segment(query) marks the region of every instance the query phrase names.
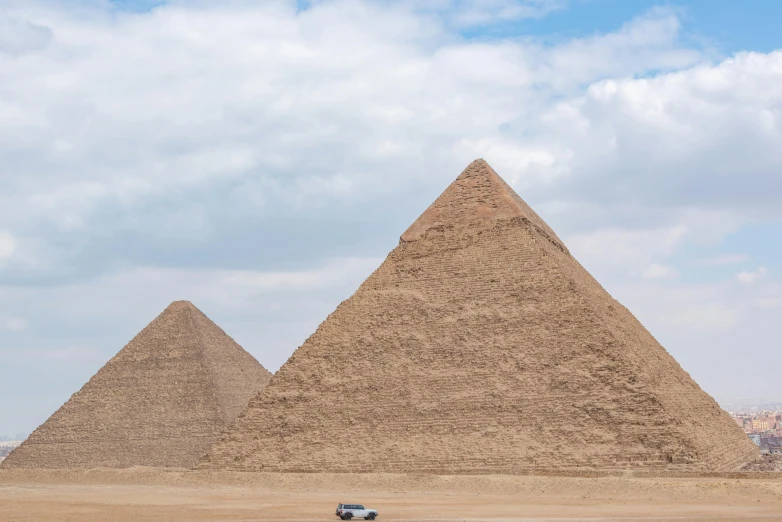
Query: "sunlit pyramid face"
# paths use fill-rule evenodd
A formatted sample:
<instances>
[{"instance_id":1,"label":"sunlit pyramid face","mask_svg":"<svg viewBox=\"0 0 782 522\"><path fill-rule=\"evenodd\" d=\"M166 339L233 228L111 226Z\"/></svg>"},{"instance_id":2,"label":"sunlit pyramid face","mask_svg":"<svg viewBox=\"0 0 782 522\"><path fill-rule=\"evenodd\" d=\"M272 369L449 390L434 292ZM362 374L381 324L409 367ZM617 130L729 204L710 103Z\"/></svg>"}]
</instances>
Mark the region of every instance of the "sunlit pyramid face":
<instances>
[{"instance_id":1,"label":"sunlit pyramid face","mask_svg":"<svg viewBox=\"0 0 782 522\"><path fill-rule=\"evenodd\" d=\"M624 307L614 300L578 263L555 233L482 159L472 163L402 236L399 245L349 299L343 302L277 373L272 383L251 401L248 408L201 462L201 468L275 471L511 473L537 469L601 468L665 468L730 470L753 458L757 451L737 426Z\"/></svg>"}]
</instances>

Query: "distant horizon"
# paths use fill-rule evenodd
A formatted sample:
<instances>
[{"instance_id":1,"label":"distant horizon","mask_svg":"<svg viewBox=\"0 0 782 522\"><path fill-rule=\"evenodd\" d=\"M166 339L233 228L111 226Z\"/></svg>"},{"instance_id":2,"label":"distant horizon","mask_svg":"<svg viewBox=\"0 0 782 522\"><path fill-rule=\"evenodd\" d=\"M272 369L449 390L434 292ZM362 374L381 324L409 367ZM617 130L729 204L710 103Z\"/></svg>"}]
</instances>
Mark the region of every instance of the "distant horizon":
<instances>
[{"instance_id":1,"label":"distant horizon","mask_svg":"<svg viewBox=\"0 0 782 522\"><path fill-rule=\"evenodd\" d=\"M13 438L5 436L0 436L0 442L12 442L23 441L30 435L28 434L21 434L21 433L16 435L17 438Z\"/></svg>"},{"instance_id":2,"label":"distant horizon","mask_svg":"<svg viewBox=\"0 0 782 522\"><path fill-rule=\"evenodd\" d=\"M777 409L782 410L782 400L767 400L752 402L754 401L742 401L737 401L723 402L717 401L721 408L727 411L731 411L731 409L740 408L746 409L747 408L756 408L761 409L765 407L774 407Z\"/></svg>"}]
</instances>

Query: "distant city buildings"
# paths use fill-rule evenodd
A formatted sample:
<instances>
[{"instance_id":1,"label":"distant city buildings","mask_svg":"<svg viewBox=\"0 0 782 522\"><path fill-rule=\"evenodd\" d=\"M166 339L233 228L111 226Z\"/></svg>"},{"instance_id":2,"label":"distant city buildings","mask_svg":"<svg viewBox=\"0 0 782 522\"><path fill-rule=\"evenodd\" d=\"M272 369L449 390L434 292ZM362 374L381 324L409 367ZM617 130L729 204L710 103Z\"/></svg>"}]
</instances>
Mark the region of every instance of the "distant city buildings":
<instances>
[{"instance_id":1,"label":"distant city buildings","mask_svg":"<svg viewBox=\"0 0 782 522\"><path fill-rule=\"evenodd\" d=\"M770 410L748 412L744 411L738 412L731 412L730 414L739 427L741 427L753 442L761 449L761 453L782 453L782 408L781 410L769 411Z\"/></svg>"},{"instance_id":2,"label":"distant city buildings","mask_svg":"<svg viewBox=\"0 0 782 522\"><path fill-rule=\"evenodd\" d=\"M14 449L21 444L22 441L0 441L0 462L5 459L6 456Z\"/></svg>"}]
</instances>

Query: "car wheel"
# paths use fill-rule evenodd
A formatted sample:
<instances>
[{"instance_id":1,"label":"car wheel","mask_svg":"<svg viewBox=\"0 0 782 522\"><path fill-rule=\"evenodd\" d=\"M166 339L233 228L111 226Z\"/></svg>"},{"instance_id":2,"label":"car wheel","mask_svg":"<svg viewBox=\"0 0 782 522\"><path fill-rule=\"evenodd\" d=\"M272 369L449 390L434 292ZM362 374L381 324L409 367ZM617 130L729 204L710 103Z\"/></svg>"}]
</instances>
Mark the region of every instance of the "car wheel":
<instances>
[{"instance_id":1,"label":"car wheel","mask_svg":"<svg viewBox=\"0 0 782 522\"><path fill-rule=\"evenodd\" d=\"M376 515L373 513L372 513L368 516L368 520L375 520Z\"/></svg>"},{"instance_id":2,"label":"car wheel","mask_svg":"<svg viewBox=\"0 0 782 522\"><path fill-rule=\"evenodd\" d=\"M352 513L348 513L345 515L345 519L347 520L351 520L353 516Z\"/></svg>"}]
</instances>

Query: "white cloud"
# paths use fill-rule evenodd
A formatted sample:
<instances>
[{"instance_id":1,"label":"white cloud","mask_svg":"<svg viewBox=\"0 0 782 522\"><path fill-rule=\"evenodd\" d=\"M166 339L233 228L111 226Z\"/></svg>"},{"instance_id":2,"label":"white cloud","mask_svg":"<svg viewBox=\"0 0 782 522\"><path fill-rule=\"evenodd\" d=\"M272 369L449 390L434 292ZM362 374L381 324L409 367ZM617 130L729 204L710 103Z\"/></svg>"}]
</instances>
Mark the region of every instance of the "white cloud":
<instances>
[{"instance_id":1,"label":"white cloud","mask_svg":"<svg viewBox=\"0 0 782 522\"><path fill-rule=\"evenodd\" d=\"M725 266L739 264L747 262L750 260L750 256L746 254L723 254L715 256L696 260L692 263L696 266L702 266L706 267L711 266Z\"/></svg>"},{"instance_id":2,"label":"white cloud","mask_svg":"<svg viewBox=\"0 0 782 522\"><path fill-rule=\"evenodd\" d=\"M736 274L736 280L743 284L752 284L758 280L764 277L768 272L766 268L761 266L757 268L754 272L743 271Z\"/></svg>"},{"instance_id":3,"label":"white cloud","mask_svg":"<svg viewBox=\"0 0 782 522\"><path fill-rule=\"evenodd\" d=\"M221 271L217 273L218 280L216 286L221 287L241 289L260 292L285 290L290 291L303 291L326 287L342 285L346 280L354 280L357 273L367 276L380 265L383 259L375 258L348 258L334 261L321 268L297 272L274 272L242 271Z\"/></svg>"},{"instance_id":4,"label":"white cloud","mask_svg":"<svg viewBox=\"0 0 782 522\"><path fill-rule=\"evenodd\" d=\"M0 260L9 258L13 255L16 250L17 245L14 237L8 232L0 231Z\"/></svg>"},{"instance_id":5,"label":"white cloud","mask_svg":"<svg viewBox=\"0 0 782 522\"><path fill-rule=\"evenodd\" d=\"M739 319L738 314L728 306L722 303L697 303L699 304L684 306L677 306L674 313L669 311L665 313L665 320L674 327L680 327L690 328L701 331L728 331L735 327Z\"/></svg>"},{"instance_id":6,"label":"white cloud","mask_svg":"<svg viewBox=\"0 0 782 522\"><path fill-rule=\"evenodd\" d=\"M607 281L606 287L612 295L629 308L654 335L674 336L684 333L716 334L731 331L742 321L742 307L743 299L731 291L731 287L723 284L701 284L697 285L680 283L667 285L661 285L653 280L637 280L630 282ZM676 349L676 346L667 346L664 339L659 340L669 349Z\"/></svg>"},{"instance_id":7,"label":"white cloud","mask_svg":"<svg viewBox=\"0 0 782 522\"><path fill-rule=\"evenodd\" d=\"M344 258L332 260L318 267L296 271L218 270L144 267L109 275L90 284L91 291L97 293L104 287L121 288L131 293L133 287L140 287L159 294L168 296L167 300L187 299L196 302L210 302L226 308L237 308L250 305L253 301L282 293L303 294L348 286L357 287L383 260L378 258Z\"/></svg>"},{"instance_id":8,"label":"white cloud","mask_svg":"<svg viewBox=\"0 0 782 522\"><path fill-rule=\"evenodd\" d=\"M674 12L666 8L657 8L650 11L644 16L625 23L619 31L611 34L574 40L551 51L547 65L551 71L569 71L558 80L551 78L552 83L563 85L574 79L594 81L610 76L632 76L632 72L642 63L655 69L678 69L693 65L702 59L701 54L693 49L682 48L677 42L682 25ZM611 95L616 89L614 81L606 81L590 88L590 92L598 97ZM588 55L593 59L583 59Z\"/></svg>"},{"instance_id":9,"label":"white cloud","mask_svg":"<svg viewBox=\"0 0 782 522\"><path fill-rule=\"evenodd\" d=\"M189 300L203 311L272 371L277 369L341 301L349 297L383 260L376 258L337 258L313 268L281 271L216 270L148 267L122 270L86 281L46 288L1 287L0 314L15 312L39 316L34 326L19 332L27 337L31 349L6 354L17 359L42 356L49 360L90 361L107 360L174 300ZM10 321L0 320L0 332L4 325L10 325ZM16 319L15 326L22 326L21 319ZM0 348L0 359L7 349Z\"/></svg>"},{"instance_id":10,"label":"white cloud","mask_svg":"<svg viewBox=\"0 0 782 522\"><path fill-rule=\"evenodd\" d=\"M741 53L716 65L702 64L679 71L646 78L607 79L593 83L584 96L571 99L552 109L547 120L550 139L561 144L567 143L574 152L569 170L577 182L572 188L602 201L632 201L659 208L688 207L740 214L744 219L773 216L780 219L779 208L773 194L782 189L782 179L778 175L782 160L776 151L782 141L782 94L776 86L782 79L782 51L767 53Z\"/></svg>"},{"instance_id":11,"label":"white cloud","mask_svg":"<svg viewBox=\"0 0 782 522\"><path fill-rule=\"evenodd\" d=\"M555 10L560 9L565 5L564 0L450 0L439 4L440 10L447 9L445 13L453 24L462 27L484 26L500 22L532 18L540 18Z\"/></svg>"},{"instance_id":12,"label":"white cloud","mask_svg":"<svg viewBox=\"0 0 782 522\"><path fill-rule=\"evenodd\" d=\"M541 96L567 92L607 74L639 74L647 70L682 65L676 43L680 27L671 12L656 12L631 22L615 34L599 35L548 48L533 41L459 42L441 26L416 11L359 2L323 2L297 15L291 4L274 3L209 6L180 4L160 7L149 13L84 16L44 5L31 12L57 36L28 63L6 59L0 73L6 93L1 107L16 121L14 133L0 133L0 149L17 154L34 151L39 159L11 166L26 183L8 188L8 212L22 216L26 200L34 217L74 232L88 225L105 206L134 211L152 198L248 179L276 186L275 199L322 199L318 186L338 186L325 199L355 198L408 183L418 170L432 165L443 181L478 154L484 154L527 190L559 178L574 161L571 146L522 140L498 129L505 123L527 117ZM471 2L469 6L488 12L521 13L516 9L546 12L555 2ZM687 49L687 64L698 59L698 53Z\"/></svg>"},{"instance_id":13,"label":"white cloud","mask_svg":"<svg viewBox=\"0 0 782 522\"><path fill-rule=\"evenodd\" d=\"M20 18L10 16L0 11L0 54L5 54L12 57L16 57L45 48L50 42L52 38L52 32L48 27L42 26Z\"/></svg>"},{"instance_id":14,"label":"white cloud","mask_svg":"<svg viewBox=\"0 0 782 522\"><path fill-rule=\"evenodd\" d=\"M673 267L651 263L643 272L641 276L647 279L665 279L675 277L679 274Z\"/></svg>"},{"instance_id":15,"label":"white cloud","mask_svg":"<svg viewBox=\"0 0 782 522\"><path fill-rule=\"evenodd\" d=\"M2 322L2 324L7 331L16 332L24 330L27 326L27 322L23 318L15 317L6 317Z\"/></svg>"},{"instance_id":16,"label":"white cloud","mask_svg":"<svg viewBox=\"0 0 782 522\"><path fill-rule=\"evenodd\" d=\"M618 228L599 229L588 233L567 238L566 242L576 258L589 267L598 267L604 271L620 269L629 274L641 275L645 277L659 277L663 270L667 276L674 274L663 266L653 262L654 258L668 258L684 240L688 232L686 226L678 225L670 227L646 230L634 230Z\"/></svg>"},{"instance_id":17,"label":"white cloud","mask_svg":"<svg viewBox=\"0 0 782 522\"><path fill-rule=\"evenodd\" d=\"M782 306L782 298L774 297L765 297L754 300L754 305L761 309L770 309L777 308Z\"/></svg>"},{"instance_id":18,"label":"white cloud","mask_svg":"<svg viewBox=\"0 0 782 522\"><path fill-rule=\"evenodd\" d=\"M53 361L94 361L102 364L106 362L102 358L102 354L97 350L91 347L75 346L66 346L68 347L56 348L58 349L45 350L42 355L46 359Z\"/></svg>"}]
</instances>

